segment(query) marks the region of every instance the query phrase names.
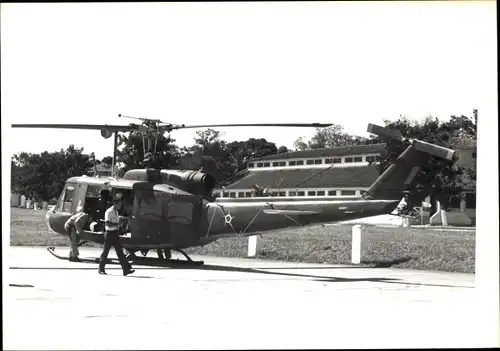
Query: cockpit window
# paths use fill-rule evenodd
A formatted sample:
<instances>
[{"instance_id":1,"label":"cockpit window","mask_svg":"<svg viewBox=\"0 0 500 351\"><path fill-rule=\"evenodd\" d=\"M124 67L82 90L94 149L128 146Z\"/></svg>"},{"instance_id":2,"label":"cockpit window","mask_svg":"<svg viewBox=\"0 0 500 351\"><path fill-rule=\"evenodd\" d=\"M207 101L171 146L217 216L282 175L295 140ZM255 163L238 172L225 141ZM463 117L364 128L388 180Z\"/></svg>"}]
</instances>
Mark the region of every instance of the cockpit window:
<instances>
[{"instance_id":1,"label":"cockpit window","mask_svg":"<svg viewBox=\"0 0 500 351\"><path fill-rule=\"evenodd\" d=\"M72 204L75 191L75 187L72 185L67 184L69 185L66 185L60 198L57 205L57 210L64 212L71 212L71 206Z\"/></svg>"}]
</instances>

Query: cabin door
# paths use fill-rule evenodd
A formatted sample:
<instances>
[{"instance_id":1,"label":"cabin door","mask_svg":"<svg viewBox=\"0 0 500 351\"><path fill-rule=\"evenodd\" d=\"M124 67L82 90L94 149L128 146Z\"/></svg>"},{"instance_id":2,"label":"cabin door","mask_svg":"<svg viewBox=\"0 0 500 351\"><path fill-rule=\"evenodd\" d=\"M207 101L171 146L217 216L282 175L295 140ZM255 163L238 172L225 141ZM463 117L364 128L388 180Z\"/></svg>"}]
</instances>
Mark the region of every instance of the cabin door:
<instances>
[{"instance_id":1,"label":"cabin door","mask_svg":"<svg viewBox=\"0 0 500 351\"><path fill-rule=\"evenodd\" d=\"M144 187L134 187L134 201L130 223L132 239L136 239L142 243L153 244L157 244L164 243L167 234L165 231L166 227L164 222L162 219L162 206L161 201L157 198L157 194L150 188Z\"/></svg>"}]
</instances>

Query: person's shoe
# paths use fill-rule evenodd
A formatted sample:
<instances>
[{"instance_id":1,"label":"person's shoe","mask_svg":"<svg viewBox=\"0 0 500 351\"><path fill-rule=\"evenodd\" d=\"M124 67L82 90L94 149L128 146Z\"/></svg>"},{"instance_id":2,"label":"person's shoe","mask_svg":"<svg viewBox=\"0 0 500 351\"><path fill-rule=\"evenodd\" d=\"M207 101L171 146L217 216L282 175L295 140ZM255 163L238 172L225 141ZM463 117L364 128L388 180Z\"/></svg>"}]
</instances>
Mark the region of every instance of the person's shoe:
<instances>
[{"instance_id":1,"label":"person's shoe","mask_svg":"<svg viewBox=\"0 0 500 351\"><path fill-rule=\"evenodd\" d=\"M133 269L128 269L128 270L123 272L123 275L126 276L135 272L135 270Z\"/></svg>"},{"instance_id":2,"label":"person's shoe","mask_svg":"<svg viewBox=\"0 0 500 351\"><path fill-rule=\"evenodd\" d=\"M99 269L98 272L99 274L106 275L107 274L104 269Z\"/></svg>"}]
</instances>

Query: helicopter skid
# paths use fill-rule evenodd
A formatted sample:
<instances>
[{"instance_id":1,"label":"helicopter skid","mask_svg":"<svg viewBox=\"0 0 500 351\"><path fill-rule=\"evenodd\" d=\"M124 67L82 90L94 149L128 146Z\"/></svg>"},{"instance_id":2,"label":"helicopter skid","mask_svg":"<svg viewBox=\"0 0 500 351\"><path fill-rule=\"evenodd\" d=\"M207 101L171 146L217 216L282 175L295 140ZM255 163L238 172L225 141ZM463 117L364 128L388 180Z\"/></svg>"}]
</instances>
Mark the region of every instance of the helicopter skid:
<instances>
[{"instance_id":1,"label":"helicopter skid","mask_svg":"<svg viewBox=\"0 0 500 351\"><path fill-rule=\"evenodd\" d=\"M144 266L169 267L178 265L199 266L204 264L204 261L193 261L186 253L181 250L174 250L179 252L185 256L187 260L173 259L165 259L146 257L141 257L133 255L127 257L127 260L135 265ZM61 255L55 252L55 247L48 247L47 250L50 254L59 259L69 261L69 257ZM84 263L99 263L100 258L80 258L75 262ZM107 258L107 264L115 264L119 265L120 263L118 259L111 259Z\"/></svg>"}]
</instances>

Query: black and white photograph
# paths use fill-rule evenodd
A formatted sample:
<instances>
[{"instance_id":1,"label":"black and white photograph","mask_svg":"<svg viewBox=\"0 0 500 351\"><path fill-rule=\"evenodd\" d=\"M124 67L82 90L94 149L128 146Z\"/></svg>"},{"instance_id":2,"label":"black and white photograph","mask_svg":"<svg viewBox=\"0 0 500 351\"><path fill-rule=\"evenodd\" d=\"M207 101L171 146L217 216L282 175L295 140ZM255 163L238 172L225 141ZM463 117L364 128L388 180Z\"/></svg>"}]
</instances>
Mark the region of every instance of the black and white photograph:
<instances>
[{"instance_id":1,"label":"black and white photograph","mask_svg":"<svg viewBox=\"0 0 500 351\"><path fill-rule=\"evenodd\" d=\"M1 3L1 50L3 346L5 350L150 350L500 348L497 21L496 1L143 2Z\"/></svg>"}]
</instances>

